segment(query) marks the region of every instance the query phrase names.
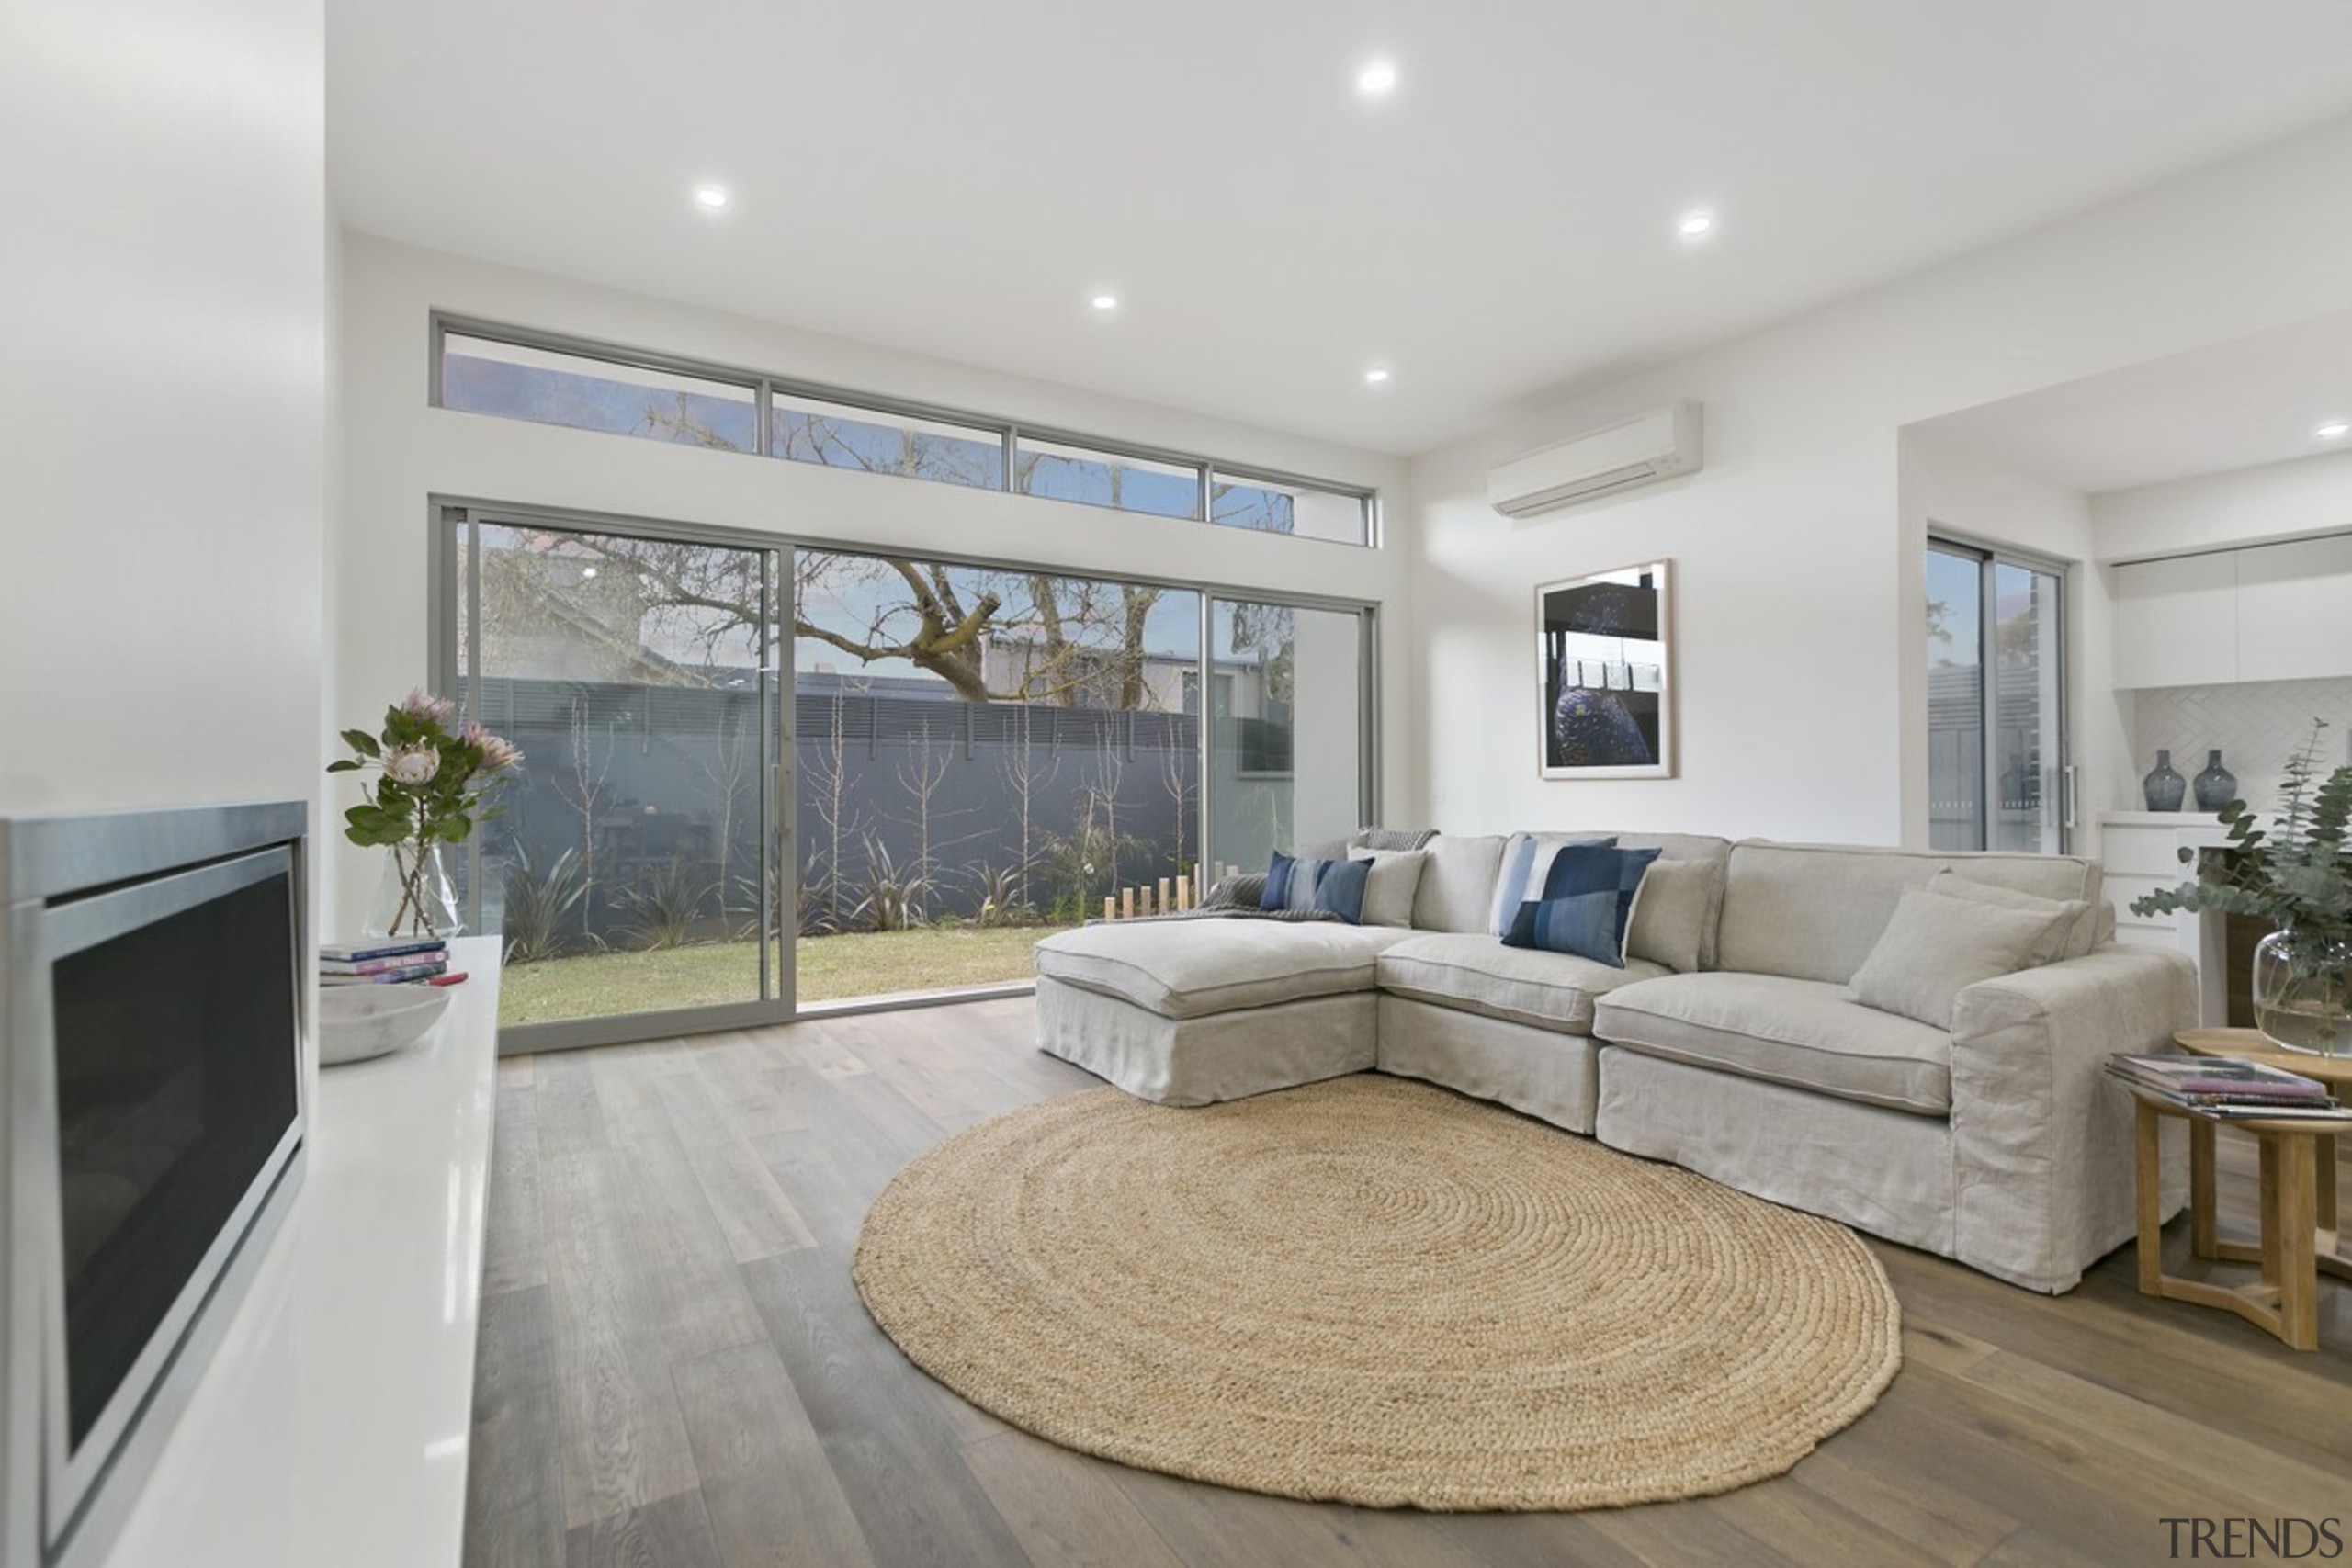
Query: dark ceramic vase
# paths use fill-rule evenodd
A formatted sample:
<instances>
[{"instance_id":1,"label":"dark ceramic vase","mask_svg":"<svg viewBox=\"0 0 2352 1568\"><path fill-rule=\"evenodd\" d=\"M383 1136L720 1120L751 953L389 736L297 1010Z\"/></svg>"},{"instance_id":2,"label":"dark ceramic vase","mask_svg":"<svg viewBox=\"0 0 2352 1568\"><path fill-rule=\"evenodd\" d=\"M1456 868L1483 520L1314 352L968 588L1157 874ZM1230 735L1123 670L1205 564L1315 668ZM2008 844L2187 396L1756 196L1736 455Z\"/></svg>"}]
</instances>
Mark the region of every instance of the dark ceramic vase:
<instances>
[{"instance_id":1,"label":"dark ceramic vase","mask_svg":"<svg viewBox=\"0 0 2352 1568\"><path fill-rule=\"evenodd\" d=\"M2188 784L2184 777L2171 767L2169 750L2160 750L2157 754L2156 767L2143 778L2143 794L2147 809L2161 812L2176 812L2181 809Z\"/></svg>"},{"instance_id":2,"label":"dark ceramic vase","mask_svg":"<svg viewBox=\"0 0 2352 1568\"><path fill-rule=\"evenodd\" d=\"M2222 766L2221 750L2209 750L2208 765L2193 781L2193 791L2198 808L2207 812L2216 812L2236 797L2237 781L2236 776Z\"/></svg>"}]
</instances>

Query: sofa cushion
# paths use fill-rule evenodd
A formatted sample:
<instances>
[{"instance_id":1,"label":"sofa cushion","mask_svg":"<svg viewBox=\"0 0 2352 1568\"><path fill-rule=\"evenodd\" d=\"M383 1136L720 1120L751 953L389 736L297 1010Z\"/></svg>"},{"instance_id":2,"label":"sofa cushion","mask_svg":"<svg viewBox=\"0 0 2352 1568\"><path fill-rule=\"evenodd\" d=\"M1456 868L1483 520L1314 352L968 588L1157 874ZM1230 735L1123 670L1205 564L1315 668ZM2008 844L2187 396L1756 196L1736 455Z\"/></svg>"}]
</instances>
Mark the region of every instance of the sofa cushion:
<instances>
[{"instance_id":1,"label":"sofa cushion","mask_svg":"<svg viewBox=\"0 0 2352 1568\"><path fill-rule=\"evenodd\" d=\"M1659 848L1662 852L1659 863L1703 863L1713 867L1714 882L1707 893L1707 907L1700 920L1699 961L1690 968L1702 971L1718 967L1716 948L1722 907L1723 880L1732 844L1730 840L1712 836L1671 833L1655 834L1620 832L1614 835L1621 849ZM1658 952L1637 952L1637 955L1648 957L1679 969L1684 967ZM1687 878L1679 886L1686 890L1692 886Z\"/></svg>"},{"instance_id":2,"label":"sofa cushion","mask_svg":"<svg viewBox=\"0 0 2352 1568\"><path fill-rule=\"evenodd\" d=\"M1291 908L1291 885L1298 864L1298 859L1278 849L1272 853L1268 871L1263 875L1259 908L1268 910L1277 910Z\"/></svg>"},{"instance_id":3,"label":"sofa cushion","mask_svg":"<svg viewBox=\"0 0 2352 1568\"><path fill-rule=\"evenodd\" d=\"M1486 930L1504 841L1500 835L1439 836L1427 844L1428 860L1416 892L1412 925L1422 931L1476 932Z\"/></svg>"},{"instance_id":4,"label":"sofa cushion","mask_svg":"<svg viewBox=\"0 0 2352 1568\"><path fill-rule=\"evenodd\" d=\"M1499 937L1510 930L1523 904L1539 898L1558 850L1571 846L1613 846L1615 839L1598 833L1544 833L1516 832L1504 842L1485 928L1488 934Z\"/></svg>"},{"instance_id":5,"label":"sofa cushion","mask_svg":"<svg viewBox=\"0 0 2352 1568\"><path fill-rule=\"evenodd\" d=\"M1320 863L1313 882L1311 908L1334 913L1349 924L1361 924L1368 876L1372 867L1369 862L1344 859Z\"/></svg>"},{"instance_id":6,"label":"sofa cushion","mask_svg":"<svg viewBox=\"0 0 2352 1568\"><path fill-rule=\"evenodd\" d=\"M1411 926L1416 893L1429 857L1425 851L1388 851L1360 849L1351 851L1351 858L1371 863L1359 924L1407 928Z\"/></svg>"},{"instance_id":7,"label":"sofa cushion","mask_svg":"<svg viewBox=\"0 0 2352 1568\"><path fill-rule=\"evenodd\" d=\"M1614 1045L1711 1069L1908 1111L1944 1116L1951 1109L1951 1039L1947 1032L1844 999L1841 987L1828 982L1734 973L1672 975L1621 987L1598 998L1593 1033Z\"/></svg>"},{"instance_id":8,"label":"sofa cushion","mask_svg":"<svg viewBox=\"0 0 2352 1568\"><path fill-rule=\"evenodd\" d=\"M2053 900L2001 886L1975 881L1960 872L1948 868L1939 871L1927 885L1930 893L2006 908L2034 911L2054 919L2063 911L2070 918L2055 923L2028 957L2031 966L2087 954L2096 944L2098 923L2094 906L2086 900Z\"/></svg>"},{"instance_id":9,"label":"sofa cushion","mask_svg":"<svg viewBox=\"0 0 2352 1568\"><path fill-rule=\"evenodd\" d=\"M1645 872L1661 852L1657 850L1626 851L1601 844L1570 844L1555 851L1539 897L1523 902L1501 940L1505 946L1568 953L1622 968L1631 909Z\"/></svg>"},{"instance_id":10,"label":"sofa cushion","mask_svg":"<svg viewBox=\"0 0 2352 1568\"><path fill-rule=\"evenodd\" d=\"M1505 947L1493 936L1474 932L1416 934L1383 952L1377 964L1378 984L1387 993L1565 1033L1590 1033L1595 996L1629 982L1668 974L1664 967L1634 958L1620 968L1566 954Z\"/></svg>"},{"instance_id":11,"label":"sofa cushion","mask_svg":"<svg viewBox=\"0 0 2352 1568\"><path fill-rule=\"evenodd\" d=\"M1313 997L1369 990L1374 986L1374 961L1382 951L1410 934L1390 928L1362 928L1327 919L1300 922L1246 919L1112 921L1056 933L1035 944L1036 972L1080 988L1121 998L1167 1018L1187 1019Z\"/></svg>"},{"instance_id":12,"label":"sofa cushion","mask_svg":"<svg viewBox=\"0 0 2352 1568\"><path fill-rule=\"evenodd\" d=\"M1729 852L1716 964L1720 969L1846 984L1871 953L1905 891L1923 887L1938 870L1951 868L1973 882L1996 885L2052 899L2098 900L2098 863L2076 857L2011 854L1939 853L1838 846L1807 846L1744 840Z\"/></svg>"},{"instance_id":13,"label":"sofa cushion","mask_svg":"<svg viewBox=\"0 0 2352 1568\"><path fill-rule=\"evenodd\" d=\"M1680 973L1694 973L1703 967L1705 955L1719 916L1724 883L1724 861L1719 857L1680 860L1661 857L1648 867L1635 894L1626 934L1625 952L1628 956L1647 959Z\"/></svg>"},{"instance_id":14,"label":"sofa cushion","mask_svg":"<svg viewBox=\"0 0 2352 1568\"><path fill-rule=\"evenodd\" d=\"M1883 934L1853 977L1848 995L1863 1005L1950 1031L1956 997L1967 986L2039 965L2034 953L2056 954L2086 906L2041 900L2043 909L2014 908L1922 889L1904 893Z\"/></svg>"}]
</instances>

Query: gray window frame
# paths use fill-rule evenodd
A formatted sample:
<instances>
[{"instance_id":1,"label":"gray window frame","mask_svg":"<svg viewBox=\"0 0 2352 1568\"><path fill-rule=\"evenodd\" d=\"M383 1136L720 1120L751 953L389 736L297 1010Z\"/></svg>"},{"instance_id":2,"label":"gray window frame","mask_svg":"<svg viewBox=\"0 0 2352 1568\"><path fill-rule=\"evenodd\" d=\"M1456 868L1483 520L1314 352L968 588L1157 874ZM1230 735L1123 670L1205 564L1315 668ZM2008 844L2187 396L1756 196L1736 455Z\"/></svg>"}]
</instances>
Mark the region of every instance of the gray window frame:
<instances>
[{"instance_id":1,"label":"gray window frame","mask_svg":"<svg viewBox=\"0 0 2352 1568\"><path fill-rule=\"evenodd\" d=\"M2072 761L2073 617L2068 605L2072 591L2069 564L2062 559L1971 538L1939 528L1927 535L1921 566L1923 593L1926 554L1940 554L1974 562L1978 570L1980 790L1975 851L1989 850L1995 812L1999 809L2001 769L1994 736L1999 715L1996 569L2006 566L2052 577L2058 587L2052 609L2057 627L2055 639L2058 757L2050 773L2059 797L2055 804L2056 844L2042 853L2072 853L2075 829L2075 770Z\"/></svg>"},{"instance_id":2,"label":"gray window frame","mask_svg":"<svg viewBox=\"0 0 2352 1568\"><path fill-rule=\"evenodd\" d=\"M571 507L546 506L436 492L427 496L427 666L435 690L454 692L458 686L460 623L478 639L481 623L475 581L458 572L458 535L469 526L485 524L601 532L720 547L783 552L787 582L793 555L803 550L874 556L898 554L976 569L1099 578L1096 570L949 551L901 550L876 542L634 516ZM1214 757L1207 742L1208 685L1213 677L1211 606L1223 599L1351 614L1359 626L1358 801L1362 822L1380 821L1382 687L1379 629L1382 606L1374 601L1134 573L1115 580L1191 592L1199 596L1199 654L1194 671L1203 683L1203 738L1197 766L1194 828L1205 854L1211 820ZM801 1004L795 972L788 964L775 998L501 1029L499 1054L517 1055L862 1012L954 1004L989 997L1030 994L1034 982L897 998ZM798 824L794 819L793 736L787 716L776 738L780 752L764 770L763 787L772 793L771 824L797 852ZM797 855L787 853L776 895L786 911L797 908ZM478 835L467 843L469 898L481 897L482 840ZM785 714L797 673L788 634L776 677L783 686ZM464 651L467 668L481 669L479 646ZM651 1034L640 1026L647 1019L660 1021ZM778 608L788 626L789 607Z\"/></svg>"},{"instance_id":3,"label":"gray window frame","mask_svg":"<svg viewBox=\"0 0 2352 1568\"><path fill-rule=\"evenodd\" d=\"M430 407L444 408L443 368L447 338L452 334L610 366L663 372L749 389L754 399L754 445L750 455L774 457L773 415L778 397L822 401L875 414L957 425L994 434L1001 440L1000 491L1029 496L1021 489L1016 459L1023 440L1075 447L1109 459L1132 459L1193 469L1194 479L1193 513L1188 520L1214 527L1212 489L1220 481L1257 482L1308 490L1356 502L1362 536L1351 542L1295 534L1288 537L1351 548L1383 548L1378 491L1370 488L1247 463L1229 463L1201 453L1135 443L1055 426L809 380L435 310L430 313L427 401ZM1168 517L1162 513L1119 509L1054 497L1028 497L1126 515Z\"/></svg>"}]
</instances>

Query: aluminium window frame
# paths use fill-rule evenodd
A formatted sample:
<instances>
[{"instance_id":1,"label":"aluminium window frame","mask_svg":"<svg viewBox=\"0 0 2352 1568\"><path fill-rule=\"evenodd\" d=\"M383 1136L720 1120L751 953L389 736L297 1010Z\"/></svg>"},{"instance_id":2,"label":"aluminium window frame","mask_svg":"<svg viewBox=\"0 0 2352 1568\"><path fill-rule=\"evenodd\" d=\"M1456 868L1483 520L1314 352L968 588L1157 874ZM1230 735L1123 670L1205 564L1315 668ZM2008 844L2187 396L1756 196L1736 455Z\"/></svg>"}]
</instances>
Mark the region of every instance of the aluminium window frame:
<instances>
[{"instance_id":1,"label":"aluminium window frame","mask_svg":"<svg viewBox=\"0 0 2352 1568\"><path fill-rule=\"evenodd\" d=\"M874 556L896 553L966 569L1072 577L1159 587L1198 595L1199 649L1194 668L1204 682L1193 826L1205 859L1213 767L1207 682L1214 678L1212 611L1215 603L1240 601L1351 614L1358 626L1358 810L1366 824L1381 821L1384 780L1380 770L1383 688L1379 632L1383 605L1372 601L1140 573L1113 579L1064 566L942 550L896 551L873 540L655 518L582 508L515 502L436 491L425 497L429 589L426 607L427 662L435 690L457 690L460 593L466 593L464 623L477 640L481 627L477 579L458 573L458 534L468 525L488 525L603 533L718 547ZM773 1017L768 1002L715 1004L709 1007L526 1025L512 1043L502 1027L498 1053L503 1055L639 1041L682 1033L1033 994L1034 981L932 993L808 1004L799 1000L796 971L786 974L779 994L785 1016ZM764 771L763 787L775 791L773 819L796 852L784 855L776 895L785 909L796 908L798 870L789 691L777 699L786 716L782 750ZM797 672L790 650L790 606L778 604L786 643L778 679ZM480 898L481 839L469 840L470 896ZM664 1033L650 1035L628 1028L628 1019L662 1017ZM467 667L480 671L478 646Z\"/></svg>"},{"instance_id":2,"label":"aluminium window frame","mask_svg":"<svg viewBox=\"0 0 2352 1568\"><path fill-rule=\"evenodd\" d=\"M447 409L442 383L447 338L454 334L603 364L689 377L752 392L755 414L754 444L748 455L775 458L773 421L777 397L808 399L885 416L951 424L997 435L1001 447L999 491L1036 499L1213 526L1213 487L1220 479L1295 487L1356 502L1362 537L1351 541L1288 535L1312 544L1374 549L1383 547L1381 508L1375 489L1260 465L1229 463L1199 452L1102 436L1073 429L888 395L577 335L512 324L436 309L429 312L428 407ZM1194 514L1187 519L1030 494L1018 485L1018 446L1023 440L1076 447L1102 457L1132 459L1192 469L1194 476Z\"/></svg>"},{"instance_id":3,"label":"aluminium window frame","mask_svg":"<svg viewBox=\"0 0 2352 1568\"><path fill-rule=\"evenodd\" d=\"M2047 771L2058 798L2054 803L2055 844L2039 853L2072 854L2076 830L2075 769L2072 760L2073 734L2074 619L2069 604L2073 592L2071 564L2060 558L1977 538L1960 532L1931 526L1926 535L1922 558L1923 594L1926 555L1938 554L1973 561L1977 568L1980 771L1976 852L2020 853L2024 851L1992 852L1994 817L2000 805L2000 762L1993 739L1999 714L1997 644L1999 627L1995 576L1997 567L2007 566L2052 578L2057 585L2052 611L2055 621L2058 759Z\"/></svg>"}]
</instances>

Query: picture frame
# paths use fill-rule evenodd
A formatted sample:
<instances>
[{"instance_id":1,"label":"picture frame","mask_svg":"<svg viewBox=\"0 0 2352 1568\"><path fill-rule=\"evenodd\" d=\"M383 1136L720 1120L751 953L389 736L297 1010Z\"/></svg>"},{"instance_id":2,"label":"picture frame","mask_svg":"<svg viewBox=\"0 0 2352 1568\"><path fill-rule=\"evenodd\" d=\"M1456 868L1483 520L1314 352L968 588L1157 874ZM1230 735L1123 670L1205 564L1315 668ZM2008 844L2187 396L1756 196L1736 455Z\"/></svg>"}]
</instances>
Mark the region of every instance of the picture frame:
<instances>
[{"instance_id":1,"label":"picture frame","mask_svg":"<svg viewBox=\"0 0 2352 1568\"><path fill-rule=\"evenodd\" d=\"M1534 592L1539 776L1547 780L1674 777L1676 769L1672 637L1671 562L1661 558L1539 585Z\"/></svg>"}]
</instances>

